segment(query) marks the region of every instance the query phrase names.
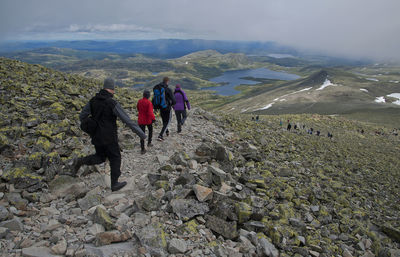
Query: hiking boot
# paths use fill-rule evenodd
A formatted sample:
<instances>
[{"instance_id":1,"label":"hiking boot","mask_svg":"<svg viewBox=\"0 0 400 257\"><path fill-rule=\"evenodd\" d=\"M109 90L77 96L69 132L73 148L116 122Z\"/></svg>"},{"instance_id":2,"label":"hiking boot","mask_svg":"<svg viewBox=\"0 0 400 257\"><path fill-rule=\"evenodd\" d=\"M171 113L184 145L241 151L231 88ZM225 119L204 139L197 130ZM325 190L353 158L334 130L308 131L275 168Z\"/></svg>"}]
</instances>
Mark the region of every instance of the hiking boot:
<instances>
[{"instance_id":1,"label":"hiking boot","mask_svg":"<svg viewBox=\"0 0 400 257\"><path fill-rule=\"evenodd\" d=\"M141 154L145 154L146 152L145 148L144 150L143 148L141 151Z\"/></svg>"},{"instance_id":2,"label":"hiking boot","mask_svg":"<svg viewBox=\"0 0 400 257\"><path fill-rule=\"evenodd\" d=\"M146 146L151 147L154 145L152 143L147 143L149 144Z\"/></svg>"},{"instance_id":3,"label":"hiking boot","mask_svg":"<svg viewBox=\"0 0 400 257\"><path fill-rule=\"evenodd\" d=\"M164 141L163 137L162 136L158 136L157 140L158 139L160 141Z\"/></svg>"},{"instance_id":4,"label":"hiking boot","mask_svg":"<svg viewBox=\"0 0 400 257\"><path fill-rule=\"evenodd\" d=\"M128 182L123 181L125 182L117 182L111 186L111 190L114 192L115 191L117 191L124 187L127 183Z\"/></svg>"},{"instance_id":5,"label":"hiking boot","mask_svg":"<svg viewBox=\"0 0 400 257\"><path fill-rule=\"evenodd\" d=\"M166 131L166 136L169 136L169 130Z\"/></svg>"}]
</instances>

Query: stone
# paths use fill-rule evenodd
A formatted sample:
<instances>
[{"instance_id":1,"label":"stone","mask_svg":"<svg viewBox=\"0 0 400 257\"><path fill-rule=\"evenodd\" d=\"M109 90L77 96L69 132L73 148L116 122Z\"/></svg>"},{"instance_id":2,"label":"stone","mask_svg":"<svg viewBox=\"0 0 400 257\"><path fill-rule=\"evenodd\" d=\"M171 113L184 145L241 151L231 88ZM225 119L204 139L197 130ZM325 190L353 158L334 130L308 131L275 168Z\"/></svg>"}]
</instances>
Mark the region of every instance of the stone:
<instances>
[{"instance_id":1,"label":"stone","mask_svg":"<svg viewBox=\"0 0 400 257\"><path fill-rule=\"evenodd\" d=\"M244 202L239 202L235 203L235 208L236 214L238 218L238 223L241 224L242 224L249 220L253 212L252 211L252 207L246 203Z\"/></svg>"},{"instance_id":2,"label":"stone","mask_svg":"<svg viewBox=\"0 0 400 257\"><path fill-rule=\"evenodd\" d=\"M67 249L67 241L63 238L57 242L57 244L52 247L51 246L51 250L54 254L59 255L64 255L66 253Z\"/></svg>"},{"instance_id":3,"label":"stone","mask_svg":"<svg viewBox=\"0 0 400 257\"><path fill-rule=\"evenodd\" d=\"M112 230L114 227L113 223L110 216L107 213L103 208L99 207L97 207L93 215L93 222L96 223L103 225L106 230Z\"/></svg>"},{"instance_id":4,"label":"stone","mask_svg":"<svg viewBox=\"0 0 400 257\"><path fill-rule=\"evenodd\" d=\"M52 254L50 249L45 247L30 247L28 248L23 248L22 251L22 256L27 257L55 257L57 256Z\"/></svg>"},{"instance_id":5,"label":"stone","mask_svg":"<svg viewBox=\"0 0 400 257\"><path fill-rule=\"evenodd\" d=\"M319 257L320 255L320 253L319 252L310 250L309 253L311 256L315 257Z\"/></svg>"},{"instance_id":6,"label":"stone","mask_svg":"<svg viewBox=\"0 0 400 257\"><path fill-rule=\"evenodd\" d=\"M4 227L0 227L0 239L1 239L5 238L8 234L9 233L9 229Z\"/></svg>"},{"instance_id":7,"label":"stone","mask_svg":"<svg viewBox=\"0 0 400 257\"><path fill-rule=\"evenodd\" d=\"M200 202L202 202L210 200L212 197L213 190L210 188L208 188L197 184L193 186L193 191L194 191L197 198Z\"/></svg>"},{"instance_id":8,"label":"stone","mask_svg":"<svg viewBox=\"0 0 400 257\"><path fill-rule=\"evenodd\" d=\"M133 219L134 225L139 227L143 227L147 225L151 222L151 219L149 215L139 212L133 214Z\"/></svg>"},{"instance_id":9,"label":"stone","mask_svg":"<svg viewBox=\"0 0 400 257\"><path fill-rule=\"evenodd\" d=\"M132 235L128 230L123 232L122 233L116 230L112 230L114 231L109 231L103 232L96 234L96 238L95 245L98 246L108 245L115 242L123 242L128 240L133 237L132 236Z\"/></svg>"},{"instance_id":10,"label":"stone","mask_svg":"<svg viewBox=\"0 0 400 257\"><path fill-rule=\"evenodd\" d=\"M54 186L52 192L58 197L64 197L67 199L75 200L85 196L85 195L88 191L88 187L86 186L84 182L80 182L76 183L77 182L73 180L68 182L68 183L64 185L60 185L59 187Z\"/></svg>"},{"instance_id":11,"label":"stone","mask_svg":"<svg viewBox=\"0 0 400 257\"><path fill-rule=\"evenodd\" d=\"M298 219L292 218L291 219L290 217L289 222L292 226L302 229L305 229L306 228L306 224Z\"/></svg>"},{"instance_id":12,"label":"stone","mask_svg":"<svg viewBox=\"0 0 400 257\"><path fill-rule=\"evenodd\" d=\"M159 199L151 194L151 192L144 197L142 198L138 201L139 206L141 206L144 210L149 211L155 211L159 209L161 205L161 203Z\"/></svg>"},{"instance_id":13,"label":"stone","mask_svg":"<svg viewBox=\"0 0 400 257\"><path fill-rule=\"evenodd\" d=\"M235 221L229 222L228 222L217 217L216 216L206 215L206 227L228 239L234 239L238 237L237 226Z\"/></svg>"},{"instance_id":14,"label":"stone","mask_svg":"<svg viewBox=\"0 0 400 257\"><path fill-rule=\"evenodd\" d=\"M0 223L0 227L3 227L9 229L11 231L22 231L24 227L23 226L22 222L17 218L13 218L13 219L1 222Z\"/></svg>"},{"instance_id":15,"label":"stone","mask_svg":"<svg viewBox=\"0 0 400 257\"><path fill-rule=\"evenodd\" d=\"M320 207L315 205L311 205L313 206L310 206L311 211L314 213L318 213L320 209Z\"/></svg>"},{"instance_id":16,"label":"stone","mask_svg":"<svg viewBox=\"0 0 400 257\"><path fill-rule=\"evenodd\" d=\"M382 229L385 234L392 239L397 242L400 243L400 230L397 229L386 225L382 226Z\"/></svg>"},{"instance_id":17,"label":"stone","mask_svg":"<svg viewBox=\"0 0 400 257\"><path fill-rule=\"evenodd\" d=\"M211 165L208 167L208 171L212 173L212 182L217 185L219 186L221 185L224 180L225 182L226 176L227 178L227 173L221 169Z\"/></svg>"},{"instance_id":18,"label":"stone","mask_svg":"<svg viewBox=\"0 0 400 257\"><path fill-rule=\"evenodd\" d=\"M349 250L348 249L344 249L343 253L343 257L353 257L353 256Z\"/></svg>"},{"instance_id":19,"label":"stone","mask_svg":"<svg viewBox=\"0 0 400 257\"><path fill-rule=\"evenodd\" d=\"M366 251L361 257L375 257L375 253L374 255L370 250Z\"/></svg>"},{"instance_id":20,"label":"stone","mask_svg":"<svg viewBox=\"0 0 400 257\"><path fill-rule=\"evenodd\" d=\"M93 245L89 244L85 244L84 246L85 248L79 251L83 251L81 255L79 255L76 251L75 256L76 257L83 256L93 256L106 257L113 256L117 253L121 253L125 252L129 253L134 251L136 248L138 246L131 242L124 242L120 243L115 243L108 245L97 247ZM122 255L117 255L120 256L128 256L124 255L120 254Z\"/></svg>"},{"instance_id":21,"label":"stone","mask_svg":"<svg viewBox=\"0 0 400 257\"><path fill-rule=\"evenodd\" d=\"M193 170L197 170L198 166L198 164L196 160L189 160L188 164L189 168Z\"/></svg>"},{"instance_id":22,"label":"stone","mask_svg":"<svg viewBox=\"0 0 400 257\"><path fill-rule=\"evenodd\" d=\"M19 244L19 248L27 248L31 247L34 243L34 241L30 240L32 239L26 238Z\"/></svg>"},{"instance_id":23,"label":"stone","mask_svg":"<svg viewBox=\"0 0 400 257\"><path fill-rule=\"evenodd\" d=\"M49 217L50 216L59 215L60 213L60 211L53 207L44 207L42 208L41 208L40 212L40 216L45 216Z\"/></svg>"},{"instance_id":24,"label":"stone","mask_svg":"<svg viewBox=\"0 0 400 257\"><path fill-rule=\"evenodd\" d=\"M187 250L187 244L185 240L180 239L176 239L174 238L168 242L168 252L172 254L182 254L186 252Z\"/></svg>"},{"instance_id":25,"label":"stone","mask_svg":"<svg viewBox=\"0 0 400 257\"><path fill-rule=\"evenodd\" d=\"M117 227L118 226L122 226L121 227L126 225L130 220L129 216L125 215L127 214L122 213L118 218L116 222Z\"/></svg>"},{"instance_id":26,"label":"stone","mask_svg":"<svg viewBox=\"0 0 400 257\"><path fill-rule=\"evenodd\" d=\"M97 223L93 224L88 230L90 234L91 233L93 235L95 235L102 232L105 232L105 229L103 225Z\"/></svg>"},{"instance_id":27,"label":"stone","mask_svg":"<svg viewBox=\"0 0 400 257\"><path fill-rule=\"evenodd\" d=\"M207 204L199 202L193 199L172 199L170 203L173 213L174 213L182 220L186 221L198 215L203 215L209 211L209 208Z\"/></svg>"},{"instance_id":28,"label":"stone","mask_svg":"<svg viewBox=\"0 0 400 257\"><path fill-rule=\"evenodd\" d=\"M53 231L62 226L62 225L58 220L52 219L46 224L42 224L41 228L42 230L42 232L49 232Z\"/></svg>"},{"instance_id":29,"label":"stone","mask_svg":"<svg viewBox=\"0 0 400 257\"><path fill-rule=\"evenodd\" d=\"M279 252L275 247L267 238L263 237L262 237L258 239L258 247L260 247L262 252L263 256L273 257L277 257L279 256Z\"/></svg>"},{"instance_id":30,"label":"stone","mask_svg":"<svg viewBox=\"0 0 400 257\"><path fill-rule=\"evenodd\" d=\"M124 198L125 198L126 194L112 194L108 195L108 196L104 198L104 204L106 205L110 205L115 204L120 200Z\"/></svg>"},{"instance_id":31,"label":"stone","mask_svg":"<svg viewBox=\"0 0 400 257\"><path fill-rule=\"evenodd\" d=\"M223 182L222 181L219 191L220 192L224 194L228 194L232 191L232 187Z\"/></svg>"},{"instance_id":32,"label":"stone","mask_svg":"<svg viewBox=\"0 0 400 257\"><path fill-rule=\"evenodd\" d=\"M98 195L92 195L88 194L83 198L78 200L78 204L81 209L85 211L86 210L87 210L94 206L101 204L101 197Z\"/></svg>"},{"instance_id":33,"label":"stone","mask_svg":"<svg viewBox=\"0 0 400 257\"><path fill-rule=\"evenodd\" d=\"M163 253L165 257L166 255L167 243L166 241L165 234L160 223L152 223L138 230L135 234L139 240L140 244L143 246L152 254L152 252Z\"/></svg>"},{"instance_id":34,"label":"stone","mask_svg":"<svg viewBox=\"0 0 400 257\"><path fill-rule=\"evenodd\" d=\"M175 181L175 185L183 185L181 186L190 185L194 185L196 182L196 177L192 174L185 172L184 171Z\"/></svg>"},{"instance_id":35,"label":"stone","mask_svg":"<svg viewBox=\"0 0 400 257\"><path fill-rule=\"evenodd\" d=\"M7 193L5 196L5 197L11 205L15 206L17 209L22 210L27 210L28 200L22 198L20 194L15 192L13 193Z\"/></svg>"},{"instance_id":36,"label":"stone","mask_svg":"<svg viewBox=\"0 0 400 257\"><path fill-rule=\"evenodd\" d=\"M7 220L8 219L10 214L9 213L6 207L5 207L1 205L0 206L0 222L3 221Z\"/></svg>"}]
</instances>

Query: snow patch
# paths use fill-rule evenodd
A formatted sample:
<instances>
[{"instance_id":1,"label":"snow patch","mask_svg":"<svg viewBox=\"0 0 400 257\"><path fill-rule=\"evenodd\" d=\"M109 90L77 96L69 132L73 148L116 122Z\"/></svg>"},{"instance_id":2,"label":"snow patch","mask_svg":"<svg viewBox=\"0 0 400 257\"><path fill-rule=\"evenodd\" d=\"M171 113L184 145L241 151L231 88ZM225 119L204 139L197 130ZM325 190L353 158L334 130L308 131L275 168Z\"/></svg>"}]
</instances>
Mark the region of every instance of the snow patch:
<instances>
[{"instance_id":1,"label":"snow patch","mask_svg":"<svg viewBox=\"0 0 400 257\"><path fill-rule=\"evenodd\" d=\"M378 82L379 80L375 78L365 78L366 80Z\"/></svg>"},{"instance_id":2,"label":"snow patch","mask_svg":"<svg viewBox=\"0 0 400 257\"><path fill-rule=\"evenodd\" d=\"M360 91L367 92L369 92L367 89L361 88Z\"/></svg>"},{"instance_id":3,"label":"snow patch","mask_svg":"<svg viewBox=\"0 0 400 257\"><path fill-rule=\"evenodd\" d=\"M375 102L380 103L385 103L385 99L384 96L380 96L382 97L376 97Z\"/></svg>"},{"instance_id":4,"label":"snow patch","mask_svg":"<svg viewBox=\"0 0 400 257\"><path fill-rule=\"evenodd\" d=\"M392 83L399 83L399 81L390 80L389 82Z\"/></svg>"},{"instance_id":5,"label":"snow patch","mask_svg":"<svg viewBox=\"0 0 400 257\"><path fill-rule=\"evenodd\" d=\"M274 99L273 102L261 108L255 110L264 110L269 108L272 107L273 104L278 101L285 101L287 100L282 97L284 97L295 94L300 92L307 91L313 88L312 87L306 88L305 88L298 91L293 92Z\"/></svg>"},{"instance_id":6,"label":"snow patch","mask_svg":"<svg viewBox=\"0 0 400 257\"><path fill-rule=\"evenodd\" d=\"M271 103L267 105L257 110L264 110L269 108L272 107L273 103Z\"/></svg>"},{"instance_id":7,"label":"snow patch","mask_svg":"<svg viewBox=\"0 0 400 257\"><path fill-rule=\"evenodd\" d=\"M399 99L397 101L393 102L393 104L400 105L400 93L394 93L387 95L387 96L391 97Z\"/></svg>"},{"instance_id":8,"label":"snow patch","mask_svg":"<svg viewBox=\"0 0 400 257\"><path fill-rule=\"evenodd\" d=\"M329 86L336 86L336 84L333 84L330 80L326 79L323 84L322 86L315 90L322 90Z\"/></svg>"}]
</instances>

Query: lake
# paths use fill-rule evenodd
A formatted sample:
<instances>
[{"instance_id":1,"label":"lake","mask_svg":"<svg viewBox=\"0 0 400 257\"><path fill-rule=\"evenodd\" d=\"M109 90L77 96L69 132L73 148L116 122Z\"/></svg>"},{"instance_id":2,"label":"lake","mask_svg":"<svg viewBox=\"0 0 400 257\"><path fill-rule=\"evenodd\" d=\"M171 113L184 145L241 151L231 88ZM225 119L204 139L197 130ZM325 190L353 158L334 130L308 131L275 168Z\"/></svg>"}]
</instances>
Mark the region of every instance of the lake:
<instances>
[{"instance_id":1,"label":"lake","mask_svg":"<svg viewBox=\"0 0 400 257\"><path fill-rule=\"evenodd\" d=\"M226 96L234 95L240 93L240 91L233 89L239 85L253 85L261 82L244 79L241 78L247 77L268 79L287 80L294 80L300 78L298 75L281 72L273 71L266 68L259 68L257 69L240 70L228 71L221 76L210 79L209 81L217 83L223 83L224 85L219 86L215 87L205 88L202 90L209 90L216 91L216 94Z\"/></svg>"}]
</instances>

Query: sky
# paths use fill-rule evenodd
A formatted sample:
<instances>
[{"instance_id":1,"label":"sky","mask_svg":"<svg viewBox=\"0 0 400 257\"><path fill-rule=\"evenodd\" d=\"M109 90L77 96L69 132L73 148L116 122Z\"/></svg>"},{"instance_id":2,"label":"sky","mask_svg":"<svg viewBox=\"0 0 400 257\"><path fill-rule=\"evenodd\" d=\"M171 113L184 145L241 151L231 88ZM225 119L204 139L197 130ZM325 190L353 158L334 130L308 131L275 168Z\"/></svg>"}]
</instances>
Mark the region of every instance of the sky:
<instances>
[{"instance_id":1,"label":"sky","mask_svg":"<svg viewBox=\"0 0 400 257\"><path fill-rule=\"evenodd\" d=\"M92 40L105 39L155 39L164 38L263 41L272 41L301 49L322 52L330 55L400 60L400 0L395 0L0 0L0 41L11 40L71 40L88 39Z\"/></svg>"}]
</instances>

